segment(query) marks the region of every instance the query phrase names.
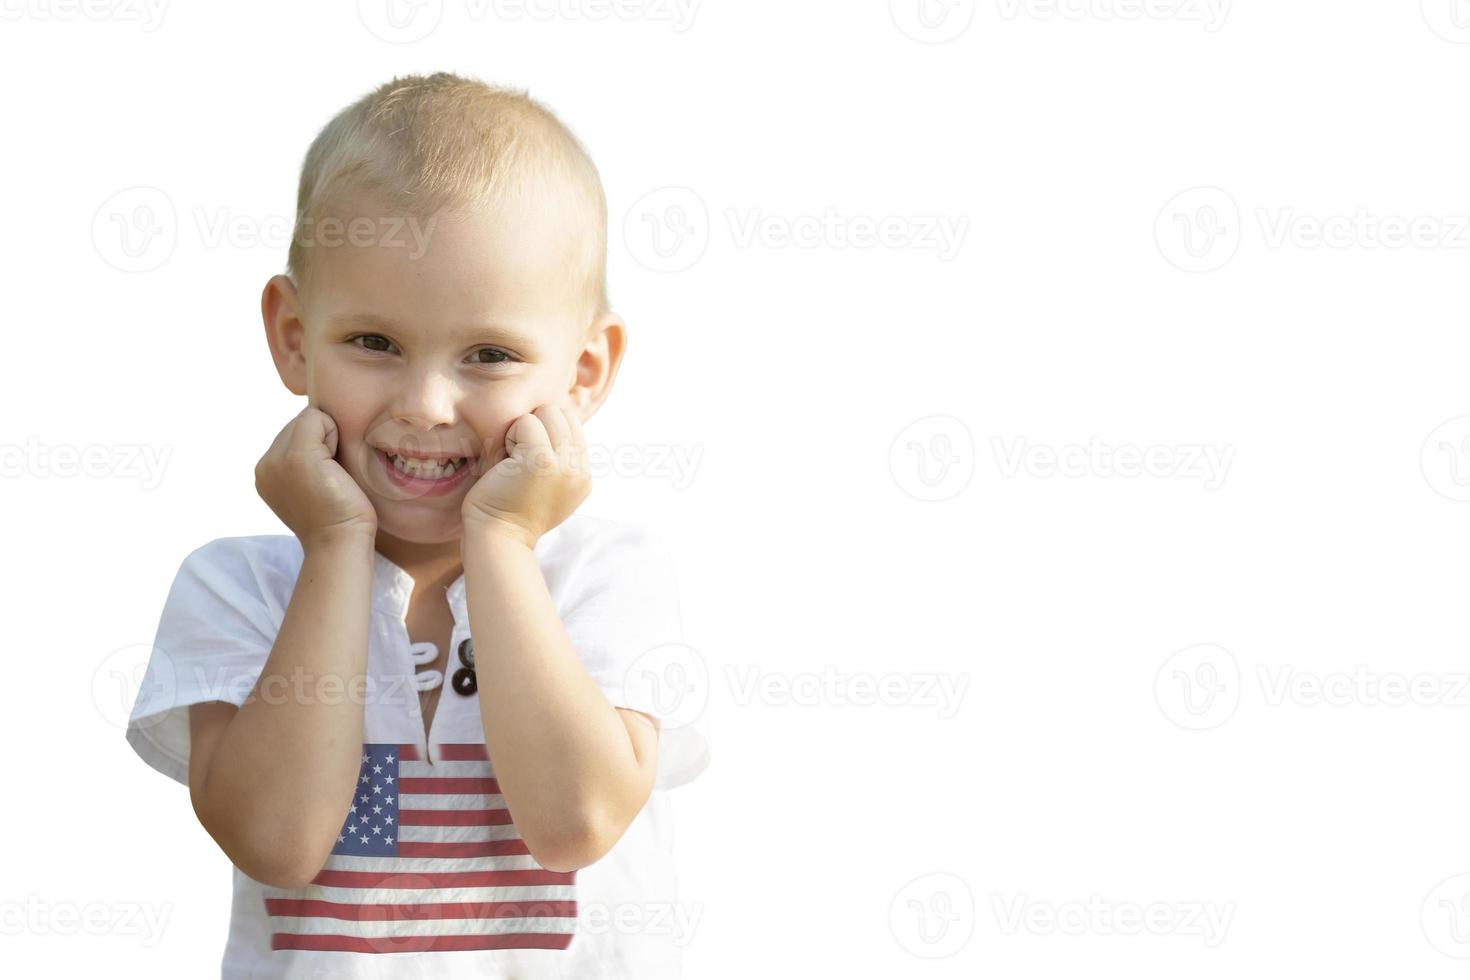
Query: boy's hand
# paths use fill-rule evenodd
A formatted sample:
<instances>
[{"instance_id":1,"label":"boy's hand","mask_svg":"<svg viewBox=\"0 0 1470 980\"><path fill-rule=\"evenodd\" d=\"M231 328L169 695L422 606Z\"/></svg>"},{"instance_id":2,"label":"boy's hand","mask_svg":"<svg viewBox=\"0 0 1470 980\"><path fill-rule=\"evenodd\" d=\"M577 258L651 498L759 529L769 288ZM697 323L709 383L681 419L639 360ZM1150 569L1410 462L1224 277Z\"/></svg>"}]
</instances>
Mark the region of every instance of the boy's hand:
<instances>
[{"instance_id":1,"label":"boy's hand","mask_svg":"<svg viewBox=\"0 0 1470 980\"><path fill-rule=\"evenodd\" d=\"M543 534L562 523L589 495L592 488L585 441L580 420L573 409L546 404L515 420L506 433L506 457L476 481L462 504L462 517L466 531L483 528L508 533L532 548Z\"/></svg>"},{"instance_id":2,"label":"boy's hand","mask_svg":"<svg viewBox=\"0 0 1470 980\"><path fill-rule=\"evenodd\" d=\"M362 532L374 539L377 528L377 514L358 484L335 459L338 446L338 430L333 418L310 405L285 425L255 468L256 491L305 546L339 533Z\"/></svg>"}]
</instances>

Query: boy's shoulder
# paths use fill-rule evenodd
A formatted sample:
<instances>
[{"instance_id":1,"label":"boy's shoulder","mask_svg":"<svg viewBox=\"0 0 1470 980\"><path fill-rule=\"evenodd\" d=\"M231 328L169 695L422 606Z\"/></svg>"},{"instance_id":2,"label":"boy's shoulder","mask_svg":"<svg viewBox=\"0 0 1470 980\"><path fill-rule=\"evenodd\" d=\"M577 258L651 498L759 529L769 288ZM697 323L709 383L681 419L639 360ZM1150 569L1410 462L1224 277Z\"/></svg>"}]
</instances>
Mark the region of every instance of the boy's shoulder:
<instances>
[{"instance_id":1,"label":"boy's shoulder","mask_svg":"<svg viewBox=\"0 0 1470 980\"><path fill-rule=\"evenodd\" d=\"M219 537L206 542L189 553L186 560L216 564L261 565L300 564L302 551L299 540L292 534L268 534L260 535Z\"/></svg>"},{"instance_id":2,"label":"boy's shoulder","mask_svg":"<svg viewBox=\"0 0 1470 980\"><path fill-rule=\"evenodd\" d=\"M639 561L651 554L666 560L668 552L660 537L645 524L579 513L574 513L541 539L536 548L537 557L544 569L568 569L629 561Z\"/></svg>"},{"instance_id":3,"label":"boy's shoulder","mask_svg":"<svg viewBox=\"0 0 1470 980\"><path fill-rule=\"evenodd\" d=\"M293 589L304 558L299 541L292 533L271 535L229 536L212 539L197 547L184 558L182 565L194 578L233 584L265 592Z\"/></svg>"}]
</instances>

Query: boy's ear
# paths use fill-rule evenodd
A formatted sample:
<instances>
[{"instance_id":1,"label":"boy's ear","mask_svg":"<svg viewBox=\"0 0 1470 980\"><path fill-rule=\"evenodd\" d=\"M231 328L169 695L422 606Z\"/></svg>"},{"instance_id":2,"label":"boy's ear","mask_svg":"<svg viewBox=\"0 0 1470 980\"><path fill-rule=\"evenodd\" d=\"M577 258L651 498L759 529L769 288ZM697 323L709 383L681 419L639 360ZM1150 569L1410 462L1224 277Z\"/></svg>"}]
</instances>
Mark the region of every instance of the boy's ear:
<instances>
[{"instance_id":1,"label":"boy's ear","mask_svg":"<svg viewBox=\"0 0 1470 980\"><path fill-rule=\"evenodd\" d=\"M617 314L609 312L601 316L591 324L576 362L573 384L567 393L570 404L577 409L580 419L584 422L592 417L608 395L626 349L627 339L626 325Z\"/></svg>"},{"instance_id":2,"label":"boy's ear","mask_svg":"<svg viewBox=\"0 0 1470 980\"><path fill-rule=\"evenodd\" d=\"M292 393L299 396L307 395L307 370L304 352L305 332L300 299L293 281L287 275L275 275L267 282L262 293L261 305L267 341L281 380Z\"/></svg>"}]
</instances>

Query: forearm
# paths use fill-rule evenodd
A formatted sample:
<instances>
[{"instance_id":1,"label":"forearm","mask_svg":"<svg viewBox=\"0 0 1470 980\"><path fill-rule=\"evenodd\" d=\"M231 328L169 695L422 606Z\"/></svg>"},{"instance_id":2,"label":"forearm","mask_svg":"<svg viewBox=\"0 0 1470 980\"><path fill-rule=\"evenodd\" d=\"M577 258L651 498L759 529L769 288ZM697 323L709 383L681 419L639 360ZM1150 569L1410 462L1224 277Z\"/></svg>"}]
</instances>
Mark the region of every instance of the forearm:
<instances>
[{"instance_id":1,"label":"forearm","mask_svg":"<svg viewBox=\"0 0 1470 980\"><path fill-rule=\"evenodd\" d=\"M319 868L331 851L354 792L360 757L374 542L367 534L355 534L307 546L299 576L272 651L247 699L226 727L212 757L205 785L204 808L211 816L211 831L233 859L233 847L283 874L297 874L301 868Z\"/></svg>"},{"instance_id":2,"label":"forearm","mask_svg":"<svg viewBox=\"0 0 1470 980\"><path fill-rule=\"evenodd\" d=\"M627 730L617 712L584 668L557 614L532 548L501 534L465 528L463 561L469 620L474 638L479 700L487 748L503 797L527 846L541 862L563 863L562 855L585 848L587 840L602 840L606 826L619 825L634 806L639 763Z\"/></svg>"}]
</instances>

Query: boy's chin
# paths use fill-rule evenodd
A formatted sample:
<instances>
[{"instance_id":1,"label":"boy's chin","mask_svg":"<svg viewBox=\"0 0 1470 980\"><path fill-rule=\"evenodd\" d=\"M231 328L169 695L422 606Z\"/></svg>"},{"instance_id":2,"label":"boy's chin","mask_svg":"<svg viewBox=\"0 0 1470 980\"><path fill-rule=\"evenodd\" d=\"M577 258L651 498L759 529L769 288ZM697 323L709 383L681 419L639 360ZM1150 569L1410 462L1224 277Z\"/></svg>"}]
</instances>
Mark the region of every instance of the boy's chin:
<instances>
[{"instance_id":1,"label":"boy's chin","mask_svg":"<svg viewBox=\"0 0 1470 980\"><path fill-rule=\"evenodd\" d=\"M432 513L411 507L403 508L386 502L380 508L378 516L378 532L405 543L429 544L458 542L462 536L463 530L461 513L455 508Z\"/></svg>"}]
</instances>

